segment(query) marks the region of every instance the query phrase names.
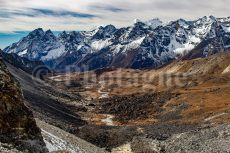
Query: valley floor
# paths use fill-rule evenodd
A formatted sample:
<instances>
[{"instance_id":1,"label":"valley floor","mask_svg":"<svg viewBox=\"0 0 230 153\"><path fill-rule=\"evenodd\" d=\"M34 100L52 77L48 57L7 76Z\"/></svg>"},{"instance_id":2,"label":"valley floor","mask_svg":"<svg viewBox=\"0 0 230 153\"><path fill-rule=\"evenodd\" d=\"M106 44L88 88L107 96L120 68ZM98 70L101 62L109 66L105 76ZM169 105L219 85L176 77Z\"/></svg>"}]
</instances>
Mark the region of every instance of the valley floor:
<instances>
[{"instance_id":1,"label":"valley floor","mask_svg":"<svg viewBox=\"0 0 230 153\"><path fill-rule=\"evenodd\" d=\"M39 119L38 123L41 127L46 140L53 143L51 149L57 147L53 135L61 137L65 140L64 144L72 139L78 143L76 136L101 148L105 148L109 151L114 150L120 151L118 147L128 150L132 149L138 153L139 146L147 140L153 144L159 145L159 148L166 150L173 146L186 145L179 151L183 152L183 149L199 151L205 147L210 147L215 143L219 143L223 146L221 152L228 152L227 148L229 136L229 132L226 127L230 120L230 80L228 68L230 64L230 53L222 53L205 58L183 61L177 61L157 70L108 69L101 69L89 72L66 74L59 74L46 78L45 82L33 79L27 74L20 70L16 69L8 64L10 70L21 83L26 103L27 106L33 110L35 117ZM211 127L220 127L220 132L214 128L214 130L206 131L198 132L202 129L208 129ZM68 132L63 134L55 131L56 127ZM220 151L214 147L210 152ZM207 141L207 146L201 144L202 141ZM84 80L87 73L87 82ZM46 128L47 123L51 125ZM194 132L188 134L189 130ZM161 145L166 146L166 148L162 148ZM75 144L69 147L75 147ZM188 133L184 135L180 133ZM215 142L213 138L217 138ZM180 83L178 86L178 79Z\"/></svg>"}]
</instances>

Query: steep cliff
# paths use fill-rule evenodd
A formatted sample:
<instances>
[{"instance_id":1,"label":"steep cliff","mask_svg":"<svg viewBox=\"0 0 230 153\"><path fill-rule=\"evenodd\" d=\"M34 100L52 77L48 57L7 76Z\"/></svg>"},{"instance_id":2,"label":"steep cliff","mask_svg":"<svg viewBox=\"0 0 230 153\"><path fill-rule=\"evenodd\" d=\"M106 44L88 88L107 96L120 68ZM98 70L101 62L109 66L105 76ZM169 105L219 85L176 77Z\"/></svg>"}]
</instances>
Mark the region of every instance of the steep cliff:
<instances>
[{"instance_id":1,"label":"steep cliff","mask_svg":"<svg viewBox=\"0 0 230 153\"><path fill-rule=\"evenodd\" d=\"M21 151L25 152L42 153L46 153L47 151L45 144L41 135L41 131L37 126L32 114L24 104L23 101L23 96L21 92L19 83L17 82L9 72L6 67L2 60L0 55L0 143L9 144Z\"/></svg>"}]
</instances>

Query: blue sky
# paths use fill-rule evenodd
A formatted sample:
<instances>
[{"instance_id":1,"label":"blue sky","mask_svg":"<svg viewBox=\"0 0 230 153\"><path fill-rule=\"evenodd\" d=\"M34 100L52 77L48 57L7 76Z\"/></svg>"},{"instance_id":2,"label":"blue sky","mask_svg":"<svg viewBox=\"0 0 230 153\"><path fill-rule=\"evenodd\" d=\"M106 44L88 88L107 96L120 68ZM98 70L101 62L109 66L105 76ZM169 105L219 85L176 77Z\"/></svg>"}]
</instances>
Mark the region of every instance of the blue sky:
<instances>
[{"instance_id":1,"label":"blue sky","mask_svg":"<svg viewBox=\"0 0 230 153\"><path fill-rule=\"evenodd\" d=\"M7 46L14 42L16 42L22 38L23 37L27 35L29 33L27 32L17 32L15 33L7 33L9 34L5 33L0 33L0 48L3 49Z\"/></svg>"},{"instance_id":2,"label":"blue sky","mask_svg":"<svg viewBox=\"0 0 230 153\"><path fill-rule=\"evenodd\" d=\"M21 32L6 33L0 33L0 49L3 49L8 46L15 42L19 41L20 39L28 35L29 31L19 31ZM57 36L60 32L56 31L52 32Z\"/></svg>"},{"instance_id":3,"label":"blue sky","mask_svg":"<svg viewBox=\"0 0 230 153\"><path fill-rule=\"evenodd\" d=\"M53 31L60 31L67 30L65 31L80 30L89 30L101 25L112 24L117 27L121 27L131 25L134 19L147 20L158 18L165 22L182 18L189 20L193 20L200 17L212 15L218 17L226 17L230 15L230 0L0 0L0 48L4 47L8 44L15 41L24 36L25 36L26 32L14 32L17 31L31 31L39 27L43 28L45 30L51 29Z\"/></svg>"}]
</instances>

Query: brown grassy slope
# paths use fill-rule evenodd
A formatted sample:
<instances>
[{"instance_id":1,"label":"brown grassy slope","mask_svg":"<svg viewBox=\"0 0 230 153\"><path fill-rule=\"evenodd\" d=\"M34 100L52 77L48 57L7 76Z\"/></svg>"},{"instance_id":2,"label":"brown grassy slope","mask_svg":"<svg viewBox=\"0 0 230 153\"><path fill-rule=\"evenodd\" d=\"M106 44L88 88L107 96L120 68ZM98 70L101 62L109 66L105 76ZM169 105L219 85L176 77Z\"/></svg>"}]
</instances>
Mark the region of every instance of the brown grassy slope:
<instances>
[{"instance_id":1,"label":"brown grassy slope","mask_svg":"<svg viewBox=\"0 0 230 153\"><path fill-rule=\"evenodd\" d=\"M176 94L177 96L165 101L161 112L150 112L148 116L140 121L136 119L128 121L130 125L130 121L134 124L143 124L154 116L158 117L151 123L160 122L176 122L185 124L190 123L207 123L212 122L216 123L229 121L230 117L229 113L230 107L230 76L229 78L230 71L228 71L230 64L230 53L226 52L225 53L221 53L205 58L201 58L189 60L184 60L176 61L162 68L155 70L144 70L122 69L107 70L103 72L100 71L100 75L96 75L94 71L81 73L74 73L67 77L66 75L62 75L51 77L50 80L55 81L54 84L62 89L72 93L77 93L79 92L88 99L94 99L93 102L96 106L101 107L106 106L106 102L110 99L103 99L97 102L97 100L103 93L107 93L109 97L120 96L131 96L132 94L143 96L143 103L145 100L145 94L158 93L163 93ZM73 82L77 82L79 86L66 86L65 81L69 79ZM124 105L121 101L121 105L116 106L118 107ZM87 78L85 81L85 76L87 73ZM130 105L128 101L126 105ZM93 115L96 112L92 112ZM98 116L94 115L92 116L96 117Z\"/></svg>"}]
</instances>

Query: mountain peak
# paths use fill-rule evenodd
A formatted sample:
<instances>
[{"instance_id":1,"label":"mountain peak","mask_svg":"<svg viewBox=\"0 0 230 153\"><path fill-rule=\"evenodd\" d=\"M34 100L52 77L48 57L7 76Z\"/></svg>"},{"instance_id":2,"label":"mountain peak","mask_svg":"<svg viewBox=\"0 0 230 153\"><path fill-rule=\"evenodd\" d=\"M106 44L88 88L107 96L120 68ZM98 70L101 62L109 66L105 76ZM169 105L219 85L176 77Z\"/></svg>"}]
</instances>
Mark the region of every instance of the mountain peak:
<instances>
[{"instance_id":1,"label":"mountain peak","mask_svg":"<svg viewBox=\"0 0 230 153\"><path fill-rule=\"evenodd\" d=\"M212 15L210 15L209 18L213 20L217 20L215 19L217 18Z\"/></svg>"},{"instance_id":2,"label":"mountain peak","mask_svg":"<svg viewBox=\"0 0 230 153\"><path fill-rule=\"evenodd\" d=\"M45 33L49 34L47 33L52 34L53 34L51 30L50 29L46 31Z\"/></svg>"},{"instance_id":3,"label":"mountain peak","mask_svg":"<svg viewBox=\"0 0 230 153\"><path fill-rule=\"evenodd\" d=\"M52 40L56 39L56 37L51 30L47 30L44 35L44 36L48 41L52 39L54 39Z\"/></svg>"},{"instance_id":4,"label":"mountain peak","mask_svg":"<svg viewBox=\"0 0 230 153\"><path fill-rule=\"evenodd\" d=\"M213 22L217 21L216 17L215 17L211 15L209 16L205 16L199 19L200 20L207 22L210 22L208 23Z\"/></svg>"},{"instance_id":5,"label":"mountain peak","mask_svg":"<svg viewBox=\"0 0 230 153\"><path fill-rule=\"evenodd\" d=\"M41 28L37 28L39 29L36 29L29 33L27 37L32 38L37 37L41 37L45 35L45 33L43 29Z\"/></svg>"},{"instance_id":6,"label":"mountain peak","mask_svg":"<svg viewBox=\"0 0 230 153\"><path fill-rule=\"evenodd\" d=\"M110 24L108 25L107 25L103 28L108 29L116 29L116 27L114 25Z\"/></svg>"},{"instance_id":7,"label":"mountain peak","mask_svg":"<svg viewBox=\"0 0 230 153\"><path fill-rule=\"evenodd\" d=\"M39 33L42 34L40 33L44 34L44 30L42 28L38 28L34 30L30 33Z\"/></svg>"},{"instance_id":8,"label":"mountain peak","mask_svg":"<svg viewBox=\"0 0 230 153\"><path fill-rule=\"evenodd\" d=\"M113 33L116 29L116 27L110 24L108 25L106 25L103 29L103 31L110 33Z\"/></svg>"},{"instance_id":9,"label":"mountain peak","mask_svg":"<svg viewBox=\"0 0 230 153\"><path fill-rule=\"evenodd\" d=\"M163 23L159 18L156 18L152 19L148 21L145 22L145 24L146 24L154 29L157 28L157 27L162 25Z\"/></svg>"},{"instance_id":10,"label":"mountain peak","mask_svg":"<svg viewBox=\"0 0 230 153\"><path fill-rule=\"evenodd\" d=\"M142 22L142 21L138 19L134 19L133 22L135 24L141 22Z\"/></svg>"},{"instance_id":11,"label":"mountain peak","mask_svg":"<svg viewBox=\"0 0 230 153\"><path fill-rule=\"evenodd\" d=\"M213 52L221 48L229 49L230 43L228 40L230 37L228 25L230 24L229 19L217 19L213 16L206 16L197 20L191 21L187 21L182 18L164 25L161 20L157 18L144 22L137 19L135 20L135 24L129 27L117 28L110 24L105 26L101 26L91 31L82 31L64 32L60 33L58 37L55 38L51 30L44 32L43 29L39 28L31 32L30 36L25 37L24 39L8 47L4 51L8 53L15 53L20 56L28 58L31 60L41 60L46 63L49 60L62 68L68 65L76 63L83 60L88 61L92 69L98 68L95 63L99 62L100 67L104 67L120 54L132 54L133 59L128 60L135 64L129 67L135 68L156 67L167 62L172 59L176 58L178 55L183 56L198 46L203 45L201 52L203 54L207 54L204 52ZM218 30L219 25L225 26L225 30ZM94 56L90 56L97 51L99 53ZM56 60L65 60L60 64ZM204 42L208 39L212 44ZM223 39L223 43L218 41Z\"/></svg>"},{"instance_id":12,"label":"mountain peak","mask_svg":"<svg viewBox=\"0 0 230 153\"><path fill-rule=\"evenodd\" d=\"M103 30L107 30L112 29L113 30L117 28L113 25L111 24L107 24L109 25L101 25L97 27L94 29L92 30L94 31Z\"/></svg>"},{"instance_id":13,"label":"mountain peak","mask_svg":"<svg viewBox=\"0 0 230 153\"><path fill-rule=\"evenodd\" d=\"M61 32L58 36L59 37L66 37L67 36L67 32L65 31Z\"/></svg>"},{"instance_id":14,"label":"mountain peak","mask_svg":"<svg viewBox=\"0 0 230 153\"><path fill-rule=\"evenodd\" d=\"M101 26L97 28L98 29L93 30L92 39L102 39L110 37L113 33L117 30L116 27L110 24L111 25Z\"/></svg>"}]
</instances>

